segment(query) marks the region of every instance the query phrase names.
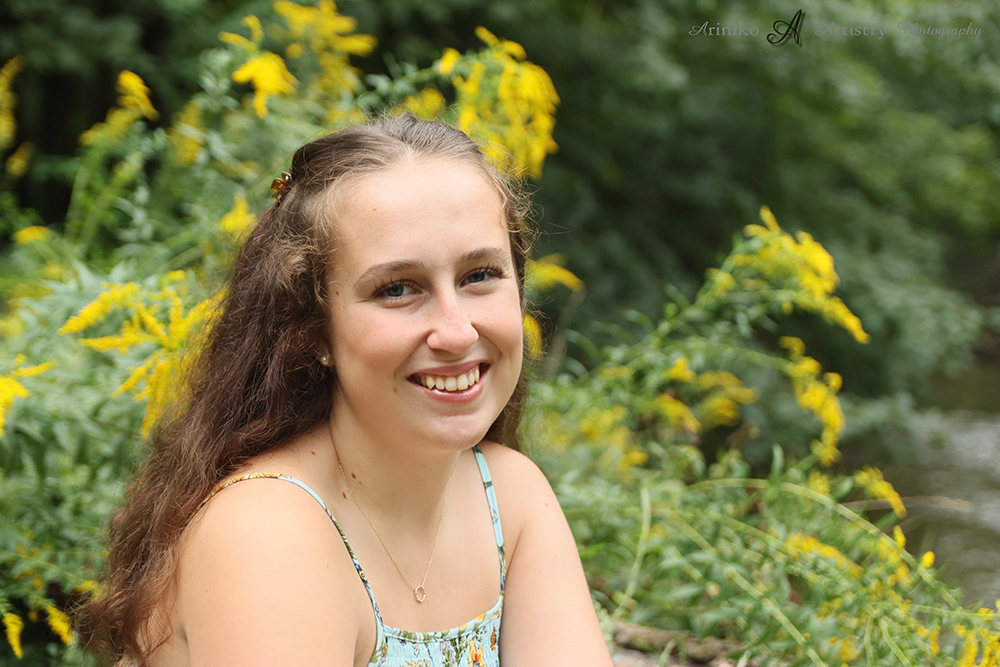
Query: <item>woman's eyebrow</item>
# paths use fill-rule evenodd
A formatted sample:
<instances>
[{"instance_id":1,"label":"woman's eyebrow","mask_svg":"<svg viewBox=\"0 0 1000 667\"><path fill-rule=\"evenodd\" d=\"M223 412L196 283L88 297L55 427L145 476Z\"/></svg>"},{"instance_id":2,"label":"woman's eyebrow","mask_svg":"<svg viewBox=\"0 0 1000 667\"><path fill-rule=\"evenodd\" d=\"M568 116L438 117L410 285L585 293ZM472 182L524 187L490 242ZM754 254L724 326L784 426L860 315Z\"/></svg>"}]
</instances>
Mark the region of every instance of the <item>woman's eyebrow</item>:
<instances>
[{"instance_id":1,"label":"woman's eyebrow","mask_svg":"<svg viewBox=\"0 0 1000 667\"><path fill-rule=\"evenodd\" d=\"M360 287L377 276L423 269L426 265L422 260L395 260L374 265L362 273L355 283L355 288ZM460 263L485 262L495 262L499 263L508 261L510 257L509 251L496 247L483 247L464 253L460 259Z\"/></svg>"}]
</instances>

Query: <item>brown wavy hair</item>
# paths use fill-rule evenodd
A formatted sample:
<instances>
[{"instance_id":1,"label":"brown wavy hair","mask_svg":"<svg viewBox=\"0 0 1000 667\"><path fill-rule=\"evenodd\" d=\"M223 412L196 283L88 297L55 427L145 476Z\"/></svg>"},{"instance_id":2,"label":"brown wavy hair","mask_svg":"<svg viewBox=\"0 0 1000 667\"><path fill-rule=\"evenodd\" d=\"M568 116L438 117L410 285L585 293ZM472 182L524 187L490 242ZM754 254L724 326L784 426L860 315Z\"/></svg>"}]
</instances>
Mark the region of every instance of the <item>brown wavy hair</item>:
<instances>
[{"instance_id":1,"label":"brown wavy hair","mask_svg":"<svg viewBox=\"0 0 1000 667\"><path fill-rule=\"evenodd\" d=\"M464 133L444 123L419 120L409 115L349 128L308 143L293 155L290 182L280 202L265 211L238 254L221 311L192 363L184 400L154 429L149 456L126 493L125 504L109 524L110 553L102 577L101 594L85 604L76 616L81 637L98 658L110 664L145 666L153 650L169 637L170 630L160 604L173 595L179 538L189 518L216 485L255 456L276 448L330 415L336 376L316 359L326 342L328 292L327 277L334 248L335 220L329 204L344 183L412 157L455 159L481 168L502 198L523 307L525 265L530 243L526 222L530 207L526 192L488 163L481 148ZM517 429L527 388L523 371L512 397L489 430L487 437L518 449Z\"/></svg>"}]
</instances>

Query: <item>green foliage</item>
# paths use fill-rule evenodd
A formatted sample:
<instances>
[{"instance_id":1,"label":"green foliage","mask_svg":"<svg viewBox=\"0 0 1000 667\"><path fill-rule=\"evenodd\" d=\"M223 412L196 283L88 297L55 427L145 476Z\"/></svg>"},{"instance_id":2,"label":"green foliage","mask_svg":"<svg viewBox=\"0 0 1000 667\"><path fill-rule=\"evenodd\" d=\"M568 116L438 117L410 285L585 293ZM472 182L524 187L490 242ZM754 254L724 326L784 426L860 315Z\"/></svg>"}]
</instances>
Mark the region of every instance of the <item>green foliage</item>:
<instances>
[{"instance_id":1,"label":"green foliage","mask_svg":"<svg viewBox=\"0 0 1000 667\"><path fill-rule=\"evenodd\" d=\"M753 239L741 242L691 303L680 297L640 338L601 349L591 346L596 368L536 386L530 428L541 464L548 471L576 535L595 597L606 607L608 624L623 620L735 641L740 664L870 665L994 665L1000 656L1000 624L994 610L964 610L958 593L936 580L931 551L916 559L905 550L905 537L894 521L907 513L900 498L878 470L867 468L852 476L829 472L843 420L836 394L840 378L819 374L818 363L804 355L804 344L797 338L781 338L782 351L762 347L753 333L758 326L771 328L784 303L809 301L814 274L774 271L773 242L788 246L788 238L769 226L770 236L756 225L747 228ZM787 442L774 443L770 471L765 477L754 477L740 450L761 435L737 403L752 403L763 387L778 391L792 390L801 408L820 417L812 455L786 462ZM866 497L894 510L891 514L868 513ZM767 282L738 268L753 267L773 277ZM712 458L702 453L708 441L720 445ZM817 250L805 242L792 252L809 255ZM743 386L737 376L754 379L751 386Z\"/></svg>"},{"instance_id":2,"label":"green foliage","mask_svg":"<svg viewBox=\"0 0 1000 667\"><path fill-rule=\"evenodd\" d=\"M965 42L945 59L927 43L893 40L888 60L815 39L800 51L734 41L705 43L686 35L687 26L707 20L753 20L762 25L792 12L748 3L676 2L670 13L650 0L607 6L554 1L493 3L486 14L495 32L520 39L555 78L564 104L557 157L548 159L538 196L551 224L574 232L550 237L588 284L590 300L557 257L533 263L532 290L562 282L587 323L613 299L642 311L574 334L562 318L534 392L528 431L570 517L598 603L609 621L628 620L734 639L748 659L795 664L951 664L976 657L974 642L997 646L993 612L972 613L887 531L905 508L876 469L848 476L832 472L844 426L838 374L826 373L796 334L861 388L906 387L933 370L959 362L984 323L978 307L945 286L943 227L955 223L964 238L993 238L997 173L994 132L984 121L994 81L985 66L963 70L986 46ZM243 230L269 202L268 185L300 143L372 113L401 107L430 114L453 96L442 116L506 141L520 109L501 96L498 77L525 73L535 127L550 125L552 105L544 72L523 61L518 45L480 34L489 47L436 59L438 43L470 45L480 1L414 3L395 0L378 12L372 2L347 4L389 35L407 21L455 33L443 41L409 32L381 72L355 71L347 56L365 53L368 41L350 29L318 47L309 35L326 24L300 25L268 6L264 24L249 19L197 58L198 91L162 105L156 76L119 75L117 105L84 136L78 155L68 162L38 159L24 181L8 171L0 185L3 233L12 236L0 269L0 415L0 608L10 642L0 642L0 664L87 664L78 646L65 647L59 612L93 591L104 527L143 448L138 433L159 407L157 383L182 361L186 328L199 318ZM67 176L73 185L65 220L48 230L12 194L37 172ZM770 214L734 237L762 201L771 201L789 227L815 229L837 258L845 293L866 326L832 292L838 281L831 257L810 235L785 233ZM900 10L808 4L809 20L888 21ZM552 146L545 131L511 137L533 170ZM994 13L948 4L935 20L995 20ZM953 95L938 107L923 95L923 72ZM868 496L895 510L878 521L854 507ZM198 3L173 2L156 6L174 18L207 9ZM841 327L823 335L812 313ZM19 638L24 662L10 658ZM771 472L755 478L749 461ZM674 301L662 310L663 285ZM468 117L480 102L490 113ZM790 129L779 137L770 122Z\"/></svg>"},{"instance_id":3,"label":"green foliage","mask_svg":"<svg viewBox=\"0 0 1000 667\"><path fill-rule=\"evenodd\" d=\"M439 43L455 43L478 22L521 43L551 75L563 102L555 138L561 149L548 162L537 193L546 234L544 252L564 252L589 289L574 326L599 341L610 304L620 313L636 310L655 318L663 298L662 284L673 284L690 297L697 290L703 271L726 255L732 233L766 201L789 229L808 231L822 240L844 272L840 295L865 322L873 343L861 349L844 336L798 316L782 326L809 338L818 357L845 374L848 390L865 395L923 392L934 373L957 371L970 361L970 347L984 334L982 308L954 287L971 265L990 266L997 262L1000 172L995 101L1000 82L995 66L998 45L987 36L1000 30L998 6L974 2L707 2L699 0L586 3L551 0L426 2L395 0L378 12L362 1L354 4L383 44L415 61L432 58ZM790 20L798 8L806 12L801 45L772 46L764 39L775 20ZM981 27L980 39L904 35L895 27L904 20L925 26ZM761 32L757 37L720 37L688 34L707 21L711 25L755 25ZM881 26L887 29L882 39L814 34L833 21L838 26ZM996 282L979 277L981 299L994 298ZM620 314L615 323L630 326Z\"/></svg>"}]
</instances>

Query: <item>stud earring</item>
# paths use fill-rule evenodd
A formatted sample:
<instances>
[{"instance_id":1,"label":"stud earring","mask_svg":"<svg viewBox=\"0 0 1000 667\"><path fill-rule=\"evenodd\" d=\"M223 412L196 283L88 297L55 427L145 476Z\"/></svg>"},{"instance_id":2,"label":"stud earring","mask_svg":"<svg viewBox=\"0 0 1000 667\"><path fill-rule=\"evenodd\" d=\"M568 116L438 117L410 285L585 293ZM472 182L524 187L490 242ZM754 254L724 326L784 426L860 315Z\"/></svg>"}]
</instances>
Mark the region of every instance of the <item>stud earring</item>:
<instances>
[{"instance_id":1,"label":"stud earring","mask_svg":"<svg viewBox=\"0 0 1000 667\"><path fill-rule=\"evenodd\" d=\"M325 354L323 354L319 359L320 363L323 365L328 367L330 364L330 360L329 355Z\"/></svg>"}]
</instances>

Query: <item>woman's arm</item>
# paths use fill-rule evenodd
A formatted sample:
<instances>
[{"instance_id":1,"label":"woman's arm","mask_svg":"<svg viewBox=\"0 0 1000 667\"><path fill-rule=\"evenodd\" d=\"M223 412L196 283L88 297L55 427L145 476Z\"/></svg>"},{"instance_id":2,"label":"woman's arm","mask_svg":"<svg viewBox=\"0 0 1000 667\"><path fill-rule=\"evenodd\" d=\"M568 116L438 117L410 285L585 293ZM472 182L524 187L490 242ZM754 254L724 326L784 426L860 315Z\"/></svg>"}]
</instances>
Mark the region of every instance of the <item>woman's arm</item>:
<instances>
[{"instance_id":1,"label":"woman's arm","mask_svg":"<svg viewBox=\"0 0 1000 667\"><path fill-rule=\"evenodd\" d=\"M514 667L558 667L562 665L577 667L609 667L612 663L600 629L575 543L565 518L551 487L537 466L521 454L499 446L484 448L495 484L504 532L508 562L500 646L501 663Z\"/></svg>"},{"instance_id":2,"label":"woman's arm","mask_svg":"<svg viewBox=\"0 0 1000 667\"><path fill-rule=\"evenodd\" d=\"M356 664L356 654L367 653L361 663L366 663L374 647L374 617L371 604L336 529L319 505L303 491L282 480L261 479L241 482L222 491L208 503L183 536L176 604L177 621L186 641L191 667L272 667L276 665L343 667Z\"/></svg>"}]
</instances>

